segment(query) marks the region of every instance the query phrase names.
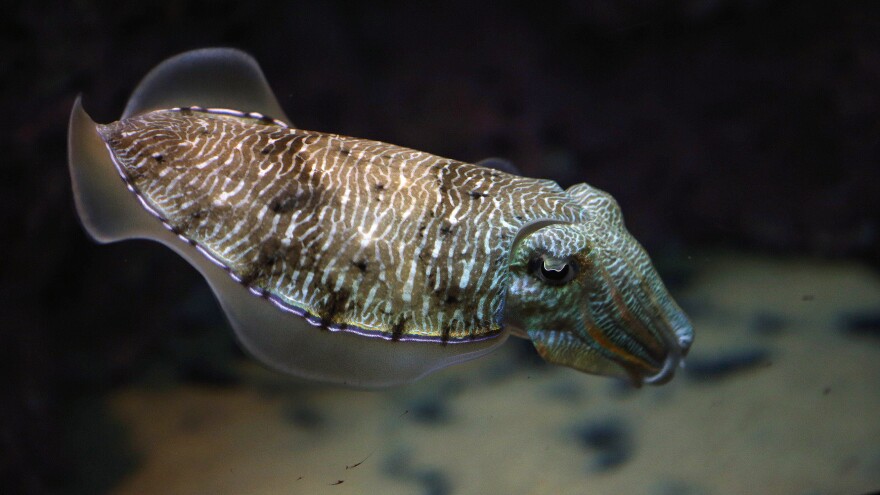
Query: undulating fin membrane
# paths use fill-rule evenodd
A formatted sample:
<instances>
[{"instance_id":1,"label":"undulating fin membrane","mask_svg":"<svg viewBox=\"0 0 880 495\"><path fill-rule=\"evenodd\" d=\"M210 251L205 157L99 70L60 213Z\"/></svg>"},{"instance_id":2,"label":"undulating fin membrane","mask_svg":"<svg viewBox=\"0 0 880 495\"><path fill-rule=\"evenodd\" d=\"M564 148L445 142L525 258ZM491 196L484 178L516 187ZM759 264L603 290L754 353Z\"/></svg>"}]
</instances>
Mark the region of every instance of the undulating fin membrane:
<instances>
[{"instance_id":1,"label":"undulating fin membrane","mask_svg":"<svg viewBox=\"0 0 880 495\"><path fill-rule=\"evenodd\" d=\"M134 91L122 115L122 119L155 110L179 107L223 108L248 112L257 112L293 125L280 106L259 65L251 56L239 50L230 48L206 48L186 52L168 59L158 65L145 76Z\"/></svg>"},{"instance_id":2,"label":"undulating fin membrane","mask_svg":"<svg viewBox=\"0 0 880 495\"><path fill-rule=\"evenodd\" d=\"M131 238L153 238L154 232L164 230L159 221L140 205L134 194L127 189L120 175L103 140L97 131L96 124L83 109L81 97L77 97L69 120L68 149L69 168L76 207L80 219L86 231L98 242L105 243Z\"/></svg>"}]
</instances>

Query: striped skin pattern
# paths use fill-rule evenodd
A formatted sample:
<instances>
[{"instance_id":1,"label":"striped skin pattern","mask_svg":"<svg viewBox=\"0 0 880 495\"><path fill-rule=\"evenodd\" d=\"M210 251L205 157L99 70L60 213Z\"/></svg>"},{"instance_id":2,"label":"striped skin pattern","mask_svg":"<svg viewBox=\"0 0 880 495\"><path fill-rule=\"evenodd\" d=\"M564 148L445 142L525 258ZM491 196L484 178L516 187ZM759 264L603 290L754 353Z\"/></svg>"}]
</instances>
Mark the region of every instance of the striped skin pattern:
<instances>
[{"instance_id":1,"label":"striped skin pattern","mask_svg":"<svg viewBox=\"0 0 880 495\"><path fill-rule=\"evenodd\" d=\"M511 283L508 265L514 242L525 226L538 220L582 224L589 214L552 181L525 178L384 143L295 129L261 115L192 107L154 111L97 127L122 177L143 204L171 230L222 267L255 294L322 327L389 339L456 343L496 337L503 329L505 296Z\"/></svg>"},{"instance_id":2,"label":"striped skin pattern","mask_svg":"<svg viewBox=\"0 0 880 495\"><path fill-rule=\"evenodd\" d=\"M671 371L692 343L692 328L687 318L667 292L644 250L625 228L616 201L608 194L585 184L579 184L566 191L571 199L581 205L588 214L589 221L571 225L559 224L546 227L528 237L514 250L510 264L511 286L508 296L509 319L526 330L540 354L548 361L592 373L615 375L622 369L635 383L655 381L661 383L671 378ZM569 282L562 285L536 279L536 261L548 266L566 264L574 271Z\"/></svg>"}]
</instances>

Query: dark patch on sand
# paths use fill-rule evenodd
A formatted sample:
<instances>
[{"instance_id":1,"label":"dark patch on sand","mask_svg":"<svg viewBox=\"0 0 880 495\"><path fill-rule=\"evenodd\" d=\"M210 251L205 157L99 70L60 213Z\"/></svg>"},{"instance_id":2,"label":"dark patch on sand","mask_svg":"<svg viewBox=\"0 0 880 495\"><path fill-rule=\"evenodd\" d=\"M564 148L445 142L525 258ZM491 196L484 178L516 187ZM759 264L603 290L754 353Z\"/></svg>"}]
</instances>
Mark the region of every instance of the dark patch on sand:
<instances>
[{"instance_id":1,"label":"dark patch on sand","mask_svg":"<svg viewBox=\"0 0 880 495\"><path fill-rule=\"evenodd\" d=\"M773 336L782 333L790 324L790 320L781 314L763 311L757 311L751 317L749 323L749 330L756 334L768 336Z\"/></svg>"},{"instance_id":2,"label":"dark patch on sand","mask_svg":"<svg viewBox=\"0 0 880 495\"><path fill-rule=\"evenodd\" d=\"M872 311L864 312L845 314L839 318L839 328L847 335L858 337L866 337L874 339L880 343L880 311L870 312Z\"/></svg>"},{"instance_id":3,"label":"dark patch on sand","mask_svg":"<svg viewBox=\"0 0 880 495\"><path fill-rule=\"evenodd\" d=\"M685 374L689 379L697 381L713 381L723 379L735 374L741 373L770 365L770 352L766 349L755 347L728 351L719 353L713 356L689 356L686 361Z\"/></svg>"},{"instance_id":4,"label":"dark patch on sand","mask_svg":"<svg viewBox=\"0 0 880 495\"><path fill-rule=\"evenodd\" d=\"M417 468L412 466L412 456L410 450L401 448L386 457L382 465L383 472L389 477L398 480L418 484L422 489L422 495L448 495L453 492L452 488L451 477L438 468Z\"/></svg>"},{"instance_id":5,"label":"dark patch on sand","mask_svg":"<svg viewBox=\"0 0 880 495\"><path fill-rule=\"evenodd\" d=\"M632 458L634 449L634 442L628 426L624 421L617 418L601 418L588 421L575 429L575 437L582 447L591 454L590 471L595 472L604 472L620 466Z\"/></svg>"}]
</instances>

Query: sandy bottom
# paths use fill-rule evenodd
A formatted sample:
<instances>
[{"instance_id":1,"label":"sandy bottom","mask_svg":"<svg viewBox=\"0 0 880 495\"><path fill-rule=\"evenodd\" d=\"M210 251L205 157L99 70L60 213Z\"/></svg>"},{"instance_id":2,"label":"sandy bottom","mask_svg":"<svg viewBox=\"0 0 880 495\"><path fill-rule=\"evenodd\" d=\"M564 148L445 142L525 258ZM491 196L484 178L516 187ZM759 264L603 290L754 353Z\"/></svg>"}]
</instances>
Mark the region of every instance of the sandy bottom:
<instances>
[{"instance_id":1,"label":"sandy bottom","mask_svg":"<svg viewBox=\"0 0 880 495\"><path fill-rule=\"evenodd\" d=\"M139 464L115 489L115 493L382 494L644 494L648 495L772 493L776 494L863 493L880 488L880 278L860 265L711 255L689 261L699 266L694 280L676 296L691 315L698 333L687 367L667 386L635 390L607 379L540 364L522 343L510 343L491 356L440 372L411 386L379 392L355 391L294 382L250 363L241 363L241 382L232 388L188 385L160 389L132 385L109 398L110 411L127 427Z\"/></svg>"}]
</instances>

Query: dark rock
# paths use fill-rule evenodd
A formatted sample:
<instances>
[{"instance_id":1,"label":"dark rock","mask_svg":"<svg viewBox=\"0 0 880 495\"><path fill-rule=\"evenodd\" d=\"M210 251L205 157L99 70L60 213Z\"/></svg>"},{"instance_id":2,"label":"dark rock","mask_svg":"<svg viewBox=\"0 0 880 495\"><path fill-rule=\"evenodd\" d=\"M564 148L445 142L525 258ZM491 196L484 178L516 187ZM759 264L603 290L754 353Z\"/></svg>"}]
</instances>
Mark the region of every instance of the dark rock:
<instances>
[{"instance_id":1,"label":"dark rock","mask_svg":"<svg viewBox=\"0 0 880 495\"><path fill-rule=\"evenodd\" d=\"M745 349L727 351L711 356L692 355L687 358L684 370L687 377L692 380L699 381L708 381L724 379L731 375L772 364L769 359L770 354L768 350L760 348L749 348Z\"/></svg>"},{"instance_id":2,"label":"dark rock","mask_svg":"<svg viewBox=\"0 0 880 495\"><path fill-rule=\"evenodd\" d=\"M875 312L865 311L867 312L854 313L843 315L840 319L839 326L845 333L852 336L872 338L880 341L880 311Z\"/></svg>"},{"instance_id":3,"label":"dark rock","mask_svg":"<svg viewBox=\"0 0 880 495\"><path fill-rule=\"evenodd\" d=\"M434 387L425 390L419 389L418 393L407 399L404 408L407 412L406 417L416 422L426 424L441 424L449 422L452 416L448 405L453 398L464 390L465 382L457 378L452 378L439 383Z\"/></svg>"},{"instance_id":4,"label":"dark rock","mask_svg":"<svg viewBox=\"0 0 880 495\"><path fill-rule=\"evenodd\" d=\"M447 495L452 493L451 484L448 476L438 469L425 469L417 472L415 477L423 488L425 495Z\"/></svg>"},{"instance_id":5,"label":"dark rock","mask_svg":"<svg viewBox=\"0 0 880 495\"><path fill-rule=\"evenodd\" d=\"M395 451L386 458L382 465L383 472L391 478L403 481L415 483L421 486L425 495L447 495L452 493L452 484L448 475L438 469L430 468L414 468L412 464L412 455L408 449L400 448Z\"/></svg>"},{"instance_id":6,"label":"dark rock","mask_svg":"<svg viewBox=\"0 0 880 495\"><path fill-rule=\"evenodd\" d=\"M417 422L434 424L448 422L450 418L450 413L442 398L434 397L425 397L416 400L407 405L409 412L408 417Z\"/></svg>"},{"instance_id":7,"label":"dark rock","mask_svg":"<svg viewBox=\"0 0 880 495\"><path fill-rule=\"evenodd\" d=\"M749 324L749 329L754 333L768 336L780 334L790 323L789 319L782 315L775 313L760 311L752 315Z\"/></svg>"},{"instance_id":8,"label":"dark rock","mask_svg":"<svg viewBox=\"0 0 880 495\"><path fill-rule=\"evenodd\" d=\"M633 453L633 441L627 425L621 420L614 418L605 418L607 419L592 420L577 428L575 434L580 444L593 455L590 465L591 470L597 472L604 472L620 466L629 460Z\"/></svg>"}]
</instances>

